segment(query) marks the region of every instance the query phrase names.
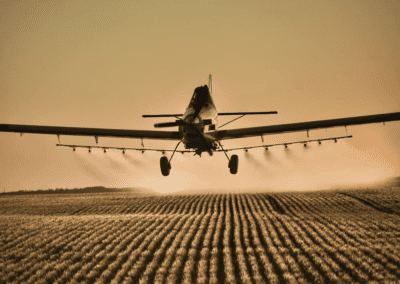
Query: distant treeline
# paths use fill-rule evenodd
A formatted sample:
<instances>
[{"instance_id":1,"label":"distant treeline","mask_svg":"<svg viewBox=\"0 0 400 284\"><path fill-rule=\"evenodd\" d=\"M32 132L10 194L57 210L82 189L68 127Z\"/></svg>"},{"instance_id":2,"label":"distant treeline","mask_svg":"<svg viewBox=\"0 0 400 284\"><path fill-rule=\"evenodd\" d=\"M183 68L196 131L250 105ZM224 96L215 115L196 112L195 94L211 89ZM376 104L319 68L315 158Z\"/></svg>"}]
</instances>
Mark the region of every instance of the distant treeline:
<instances>
[{"instance_id":1,"label":"distant treeline","mask_svg":"<svg viewBox=\"0 0 400 284\"><path fill-rule=\"evenodd\" d=\"M96 186L94 187L76 188L72 189L68 189L58 188L54 189L38 190L22 190L11 192L6 192L0 193L0 195L16 195L37 194L60 194L81 193L89 193L110 192L122 192L132 190L131 188L108 188L100 186Z\"/></svg>"}]
</instances>

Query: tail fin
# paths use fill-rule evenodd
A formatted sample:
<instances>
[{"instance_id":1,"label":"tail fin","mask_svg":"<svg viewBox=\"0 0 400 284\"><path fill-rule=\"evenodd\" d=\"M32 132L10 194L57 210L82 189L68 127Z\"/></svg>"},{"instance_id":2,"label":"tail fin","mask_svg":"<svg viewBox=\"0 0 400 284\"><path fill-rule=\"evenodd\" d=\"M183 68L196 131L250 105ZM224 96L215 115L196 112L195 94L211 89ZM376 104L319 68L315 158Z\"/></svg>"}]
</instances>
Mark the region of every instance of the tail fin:
<instances>
[{"instance_id":1,"label":"tail fin","mask_svg":"<svg viewBox=\"0 0 400 284\"><path fill-rule=\"evenodd\" d=\"M212 76L210 73L209 77L209 81L208 85L210 93L211 95L212 91Z\"/></svg>"}]
</instances>

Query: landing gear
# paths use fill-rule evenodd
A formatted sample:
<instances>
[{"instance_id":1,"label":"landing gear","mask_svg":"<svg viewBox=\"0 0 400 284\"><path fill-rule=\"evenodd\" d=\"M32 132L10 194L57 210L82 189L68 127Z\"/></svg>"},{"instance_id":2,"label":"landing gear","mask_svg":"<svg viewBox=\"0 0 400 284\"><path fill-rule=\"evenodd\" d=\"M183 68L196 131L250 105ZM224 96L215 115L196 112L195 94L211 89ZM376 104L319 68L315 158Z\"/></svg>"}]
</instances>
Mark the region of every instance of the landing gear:
<instances>
[{"instance_id":1,"label":"landing gear","mask_svg":"<svg viewBox=\"0 0 400 284\"><path fill-rule=\"evenodd\" d=\"M232 174L236 174L238 169L238 156L236 155L232 155L229 162L228 166L230 170L231 175Z\"/></svg>"},{"instance_id":2,"label":"landing gear","mask_svg":"<svg viewBox=\"0 0 400 284\"><path fill-rule=\"evenodd\" d=\"M162 158L161 156L160 163L161 171L163 176L168 176L170 172L171 166L170 162L169 162L167 157L163 156Z\"/></svg>"},{"instance_id":3,"label":"landing gear","mask_svg":"<svg viewBox=\"0 0 400 284\"><path fill-rule=\"evenodd\" d=\"M228 166L231 174L236 174L238 170L238 156L235 154L230 157L232 158L229 158L229 157L224 149L221 144L219 140L216 140L220 146L228 160L229 160Z\"/></svg>"},{"instance_id":4,"label":"landing gear","mask_svg":"<svg viewBox=\"0 0 400 284\"><path fill-rule=\"evenodd\" d=\"M172 154L170 159L168 160L169 159L165 156L161 157L160 162L161 171L163 176L168 176L170 172L171 167L171 163L170 163L175 152L179 145L182 141L180 141L175 148Z\"/></svg>"}]
</instances>

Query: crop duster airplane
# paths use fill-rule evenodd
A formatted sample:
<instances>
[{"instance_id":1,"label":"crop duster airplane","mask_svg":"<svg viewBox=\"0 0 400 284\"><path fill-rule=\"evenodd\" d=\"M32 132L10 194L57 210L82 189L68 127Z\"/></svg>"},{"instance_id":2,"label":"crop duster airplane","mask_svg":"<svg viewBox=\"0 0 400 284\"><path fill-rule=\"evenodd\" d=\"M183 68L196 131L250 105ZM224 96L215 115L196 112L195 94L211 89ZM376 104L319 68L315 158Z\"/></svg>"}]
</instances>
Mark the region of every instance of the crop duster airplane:
<instances>
[{"instance_id":1,"label":"crop duster airplane","mask_svg":"<svg viewBox=\"0 0 400 284\"><path fill-rule=\"evenodd\" d=\"M353 136L345 136L277 144L240 148L224 149L222 145L221 140L258 136L263 140L263 135L303 131L307 131L307 137L309 130L342 126L384 122L400 120L400 112L354 117L295 123L225 130L219 130L225 125L246 115L276 114L276 111L262 112L240 112L218 113L211 95L212 89L211 74L208 85L200 86L195 89L189 104L183 114L169 114L143 115L143 117L175 117L176 121L154 124L155 128L178 127L178 131L162 131L92 128L48 126L6 124L0 124L0 132L7 132L47 134L63 135L94 136L97 144L99 137L137 138L141 138L143 147L143 138L149 139L172 140L180 141L173 150L135 148L125 148L94 146L56 144L59 146L72 147L74 151L78 148L87 148L90 152L92 148L102 148L106 153L106 149L120 149L124 154L126 150L146 151L172 152L171 157L161 156L160 163L162 175L168 176L171 169L171 161L175 152L192 152L200 156L204 151L211 155L215 152L224 152L228 160L228 166L231 174L236 174L238 170L238 156L234 154L229 157L227 153L228 151L263 147L268 151L268 147L281 145L286 147L290 144L301 143L306 147L308 142L317 141L320 145L322 140L335 140L345 138L349 138ZM218 127L218 116L238 115L240 116ZM177 150L180 143L184 144L186 150Z\"/></svg>"}]
</instances>

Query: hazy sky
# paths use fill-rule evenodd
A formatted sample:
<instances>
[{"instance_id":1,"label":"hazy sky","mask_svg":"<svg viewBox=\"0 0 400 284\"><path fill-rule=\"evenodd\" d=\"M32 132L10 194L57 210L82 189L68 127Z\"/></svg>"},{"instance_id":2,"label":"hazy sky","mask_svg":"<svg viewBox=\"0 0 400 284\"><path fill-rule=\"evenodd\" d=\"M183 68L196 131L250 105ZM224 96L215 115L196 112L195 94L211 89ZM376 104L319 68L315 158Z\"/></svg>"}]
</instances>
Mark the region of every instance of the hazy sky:
<instances>
[{"instance_id":1,"label":"hazy sky","mask_svg":"<svg viewBox=\"0 0 400 284\"><path fill-rule=\"evenodd\" d=\"M278 111L278 115L244 117L224 129L365 115L400 111L400 1L321 1L315 0L291 1L121 1L0 1L0 123L134 129L153 129L153 123L171 121L167 118L143 119L141 114L182 113L187 105L195 87L207 83L209 73L213 75L213 97L218 111ZM148 187L160 191L224 188L254 188L307 189L375 180L400 174L400 121L390 123L348 127L348 132L355 138L309 146L293 145L287 152L281 147L239 153L239 171L237 175L230 175L225 156L219 152L210 157L205 153L202 158L178 154L173 158L170 177L162 177L159 166L160 153L129 152L124 156L118 151L93 150L89 155L86 150L56 147L57 136L47 135L0 133L0 189L10 190L49 188L70 188L96 185L125 187L132 186ZM140 147L140 139L100 139L100 145L109 146ZM307 138L305 133L290 135L265 136L266 144ZM225 147L261 145L260 137L225 141ZM311 138L328 137L347 134L344 128L310 132ZM61 143L95 145L94 137L86 138L61 136ZM173 149L176 142L145 140L145 146ZM220 117L221 124L230 118Z\"/></svg>"}]
</instances>

